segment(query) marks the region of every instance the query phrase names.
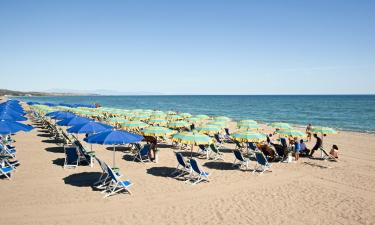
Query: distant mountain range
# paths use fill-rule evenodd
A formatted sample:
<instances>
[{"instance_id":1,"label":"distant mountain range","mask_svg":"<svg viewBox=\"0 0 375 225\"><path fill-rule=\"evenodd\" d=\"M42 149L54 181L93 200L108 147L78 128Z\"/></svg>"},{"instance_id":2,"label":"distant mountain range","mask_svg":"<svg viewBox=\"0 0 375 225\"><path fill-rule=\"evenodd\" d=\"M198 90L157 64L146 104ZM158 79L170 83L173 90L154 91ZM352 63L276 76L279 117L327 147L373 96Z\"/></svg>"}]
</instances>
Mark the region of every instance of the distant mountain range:
<instances>
[{"instance_id":1,"label":"distant mountain range","mask_svg":"<svg viewBox=\"0 0 375 225\"><path fill-rule=\"evenodd\" d=\"M44 91L17 91L5 89L0 89L0 96L8 95L11 96L75 96L84 95L88 96L109 95L163 95L162 93L152 92L125 92L109 90L105 90L101 89L90 91L79 90L67 89L51 89Z\"/></svg>"}]
</instances>

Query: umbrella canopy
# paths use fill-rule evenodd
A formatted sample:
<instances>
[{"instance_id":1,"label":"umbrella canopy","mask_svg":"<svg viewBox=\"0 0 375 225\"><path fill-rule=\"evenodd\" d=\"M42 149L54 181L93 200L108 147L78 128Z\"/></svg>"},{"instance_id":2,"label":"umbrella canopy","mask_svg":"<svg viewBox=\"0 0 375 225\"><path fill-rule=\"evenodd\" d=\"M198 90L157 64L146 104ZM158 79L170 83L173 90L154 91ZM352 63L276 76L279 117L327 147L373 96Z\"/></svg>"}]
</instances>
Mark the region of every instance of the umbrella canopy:
<instances>
[{"instance_id":1,"label":"umbrella canopy","mask_svg":"<svg viewBox=\"0 0 375 225\"><path fill-rule=\"evenodd\" d=\"M253 124L257 124L258 123L254 120L246 119L248 120L242 120L237 123L240 124L249 124L249 123Z\"/></svg>"},{"instance_id":2,"label":"umbrella canopy","mask_svg":"<svg viewBox=\"0 0 375 225\"><path fill-rule=\"evenodd\" d=\"M171 121L181 120L184 118L182 116L178 115L171 115L167 116L167 119Z\"/></svg>"},{"instance_id":3,"label":"umbrella canopy","mask_svg":"<svg viewBox=\"0 0 375 225\"><path fill-rule=\"evenodd\" d=\"M206 124L208 125L213 125L217 126L221 128L223 128L227 127L227 122L223 121L211 121Z\"/></svg>"},{"instance_id":4,"label":"umbrella canopy","mask_svg":"<svg viewBox=\"0 0 375 225\"><path fill-rule=\"evenodd\" d=\"M128 122L128 119L123 118L119 117L113 117L108 119L105 121L111 124L121 123Z\"/></svg>"},{"instance_id":5,"label":"umbrella canopy","mask_svg":"<svg viewBox=\"0 0 375 225\"><path fill-rule=\"evenodd\" d=\"M45 115L45 116L52 117L60 113L64 113L66 111L53 111L51 112L50 112L46 114Z\"/></svg>"},{"instance_id":6,"label":"umbrella canopy","mask_svg":"<svg viewBox=\"0 0 375 225\"><path fill-rule=\"evenodd\" d=\"M174 111L167 111L166 113L169 115L176 115L178 113Z\"/></svg>"},{"instance_id":7,"label":"umbrella canopy","mask_svg":"<svg viewBox=\"0 0 375 225\"><path fill-rule=\"evenodd\" d=\"M70 133L81 133L90 134L102 132L107 130L111 130L113 129L112 126L93 121L89 121L89 122L82 124L77 125L72 127L66 130Z\"/></svg>"},{"instance_id":8,"label":"umbrella canopy","mask_svg":"<svg viewBox=\"0 0 375 225\"><path fill-rule=\"evenodd\" d=\"M69 118L75 117L76 115L70 112L59 112L52 116L53 119L61 120Z\"/></svg>"},{"instance_id":9,"label":"umbrella canopy","mask_svg":"<svg viewBox=\"0 0 375 225\"><path fill-rule=\"evenodd\" d=\"M312 133L330 134L337 134L337 131L332 128L327 127L323 127L317 126L318 127L313 127L311 130Z\"/></svg>"},{"instance_id":10,"label":"umbrella canopy","mask_svg":"<svg viewBox=\"0 0 375 225\"><path fill-rule=\"evenodd\" d=\"M259 129L259 125L256 123L239 123L237 124L238 128L242 129L251 130Z\"/></svg>"},{"instance_id":11,"label":"umbrella canopy","mask_svg":"<svg viewBox=\"0 0 375 225\"><path fill-rule=\"evenodd\" d=\"M173 136L173 140L180 143L185 144L197 145L202 144L209 144L213 141L212 140L209 136L199 133L195 132L180 132L182 133L178 133Z\"/></svg>"},{"instance_id":12,"label":"umbrella canopy","mask_svg":"<svg viewBox=\"0 0 375 225\"><path fill-rule=\"evenodd\" d=\"M224 116L217 116L219 117L215 117L214 120L217 121L221 121L228 122L232 120L228 117Z\"/></svg>"},{"instance_id":13,"label":"umbrella canopy","mask_svg":"<svg viewBox=\"0 0 375 225\"><path fill-rule=\"evenodd\" d=\"M56 123L57 125L62 126L73 126L85 123L92 121L91 119L85 117L75 116L76 117L68 118L67 118Z\"/></svg>"},{"instance_id":14,"label":"umbrella canopy","mask_svg":"<svg viewBox=\"0 0 375 225\"><path fill-rule=\"evenodd\" d=\"M168 126L168 127L173 128L179 128L186 127L190 125L188 122L184 121L173 121L169 123Z\"/></svg>"},{"instance_id":15,"label":"umbrella canopy","mask_svg":"<svg viewBox=\"0 0 375 225\"><path fill-rule=\"evenodd\" d=\"M112 130L108 130L90 136L85 140L86 142L94 144L111 145L122 145L126 144L139 142L143 140L143 136L142 136L132 133L126 131Z\"/></svg>"},{"instance_id":16,"label":"umbrella canopy","mask_svg":"<svg viewBox=\"0 0 375 225\"><path fill-rule=\"evenodd\" d=\"M25 113L23 109L20 110L11 108L12 107L3 106L5 107L0 107L0 113L4 113L14 115L24 115Z\"/></svg>"},{"instance_id":17,"label":"umbrella canopy","mask_svg":"<svg viewBox=\"0 0 375 225\"><path fill-rule=\"evenodd\" d=\"M276 133L289 137L289 136L299 138L305 138L306 136L307 135L303 132L293 129L281 129L276 132Z\"/></svg>"},{"instance_id":18,"label":"umbrella canopy","mask_svg":"<svg viewBox=\"0 0 375 225\"><path fill-rule=\"evenodd\" d=\"M110 130L106 131L104 131L97 134L92 135L88 137L85 141L89 143L96 144L109 145L113 145L113 167L115 167L115 145L122 145L132 143L136 143L142 141L144 137L136 134L130 133L126 131Z\"/></svg>"},{"instance_id":19,"label":"umbrella canopy","mask_svg":"<svg viewBox=\"0 0 375 225\"><path fill-rule=\"evenodd\" d=\"M4 120L17 121L26 121L27 119L27 118L20 115L18 115L14 113L6 113L5 111L1 111L3 112L0 112L0 120Z\"/></svg>"},{"instance_id":20,"label":"umbrella canopy","mask_svg":"<svg viewBox=\"0 0 375 225\"><path fill-rule=\"evenodd\" d=\"M179 115L183 117L184 118L188 118L193 116L189 113L180 113Z\"/></svg>"},{"instance_id":21,"label":"umbrella canopy","mask_svg":"<svg viewBox=\"0 0 375 225\"><path fill-rule=\"evenodd\" d=\"M168 122L168 121L164 119L160 119L154 118L156 119L150 119L148 122L148 124L155 125L160 125L162 126L167 124Z\"/></svg>"},{"instance_id":22,"label":"umbrella canopy","mask_svg":"<svg viewBox=\"0 0 375 225\"><path fill-rule=\"evenodd\" d=\"M221 131L221 127L215 125L205 124L207 125L202 125L202 126L197 128L197 130L201 133L209 135L215 134L220 132Z\"/></svg>"},{"instance_id":23,"label":"umbrella canopy","mask_svg":"<svg viewBox=\"0 0 375 225\"><path fill-rule=\"evenodd\" d=\"M189 117L191 118L187 118L186 120L191 123L197 123L201 122L202 119L201 118L193 117Z\"/></svg>"},{"instance_id":24,"label":"umbrella canopy","mask_svg":"<svg viewBox=\"0 0 375 225\"><path fill-rule=\"evenodd\" d=\"M207 115L201 114L199 115L194 116L201 119L207 119L210 117Z\"/></svg>"},{"instance_id":25,"label":"umbrella canopy","mask_svg":"<svg viewBox=\"0 0 375 225\"><path fill-rule=\"evenodd\" d=\"M7 135L16 133L20 131L25 131L27 132L33 129L33 127L32 126L23 124L15 121L11 121L1 120L0 123L0 134L3 135Z\"/></svg>"},{"instance_id":26,"label":"umbrella canopy","mask_svg":"<svg viewBox=\"0 0 375 225\"><path fill-rule=\"evenodd\" d=\"M155 126L157 127L152 126L154 127L150 127L142 129L141 133L146 136L160 136L169 135L174 133L174 131L169 129L165 127L161 127Z\"/></svg>"},{"instance_id":27,"label":"umbrella canopy","mask_svg":"<svg viewBox=\"0 0 375 225\"><path fill-rule=\"evenodd\" d=\"M292 129L292 128L288 123L280 122L273 122L275 123L271 123L270 126L274 128L281 129Z\"/></svg>"},{"instance_id":28,"label":"umbrella canopy","mask_svg":"<svg viewBox=\"0 0 375 225\"><path fill-rule=\"evenodd\" d=\"M266 135L257 132L249 131L238 131L240 132L236 132L232 134L231 133L231 137L235 140L241 142L259 142L266 141Z\"/></svg>"},{"instance_id":29,"label":"umbrella canopy","mask_svg":"<svg viewBox=\"0 0 375 225\"><path fill-rule=\"evenodd\" d=\"M129 130L144 128L149 126L149 125L143 122L139 121L128 121L121 124L122 129L123 128Z\"/></svg>"}]
</instances>

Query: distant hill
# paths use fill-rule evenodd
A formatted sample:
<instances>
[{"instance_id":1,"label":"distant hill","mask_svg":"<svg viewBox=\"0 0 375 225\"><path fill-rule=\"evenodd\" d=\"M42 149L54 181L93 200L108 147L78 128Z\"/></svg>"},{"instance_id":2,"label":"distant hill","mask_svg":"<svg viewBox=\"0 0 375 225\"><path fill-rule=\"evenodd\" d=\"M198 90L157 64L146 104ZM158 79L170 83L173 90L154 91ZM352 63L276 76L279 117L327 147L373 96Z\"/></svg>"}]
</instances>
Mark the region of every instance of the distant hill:
<instances>
[{"instance_id":1,"label":"distant hill","mask_svg":"<svg viewBox=\"0 0 375 225\"><path fill-rule=\"evenodd\" d=\"M0 96L8 95L9 96L70 96L77 95L77 93L63 93L45 92L28 92L16 91L5 89L0 89Z\"/></svg>"}]
</instances>

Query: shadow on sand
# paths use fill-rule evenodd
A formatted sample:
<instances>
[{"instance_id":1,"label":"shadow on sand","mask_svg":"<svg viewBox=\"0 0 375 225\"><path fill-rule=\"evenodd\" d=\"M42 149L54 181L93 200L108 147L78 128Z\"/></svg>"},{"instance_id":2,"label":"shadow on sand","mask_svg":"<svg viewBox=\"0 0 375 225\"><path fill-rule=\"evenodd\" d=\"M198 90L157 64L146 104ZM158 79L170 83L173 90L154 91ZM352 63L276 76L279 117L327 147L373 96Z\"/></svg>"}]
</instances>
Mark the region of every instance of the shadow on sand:
<instances>
[{"instance_id":1,"label":"shadow on sand","mask_svg":"<svg viewBox=\"0 0 375 225\"><path fill-rule=\"evenodd\" d=\"M64 153L64 148L62 147L49 147L47 148L44 149L48 152L55 153Z\"/></svg>"},{"instance_id":2,"label":"shadow on sand","mask_svg":"<svg viewBox=\"0 0 375 225\"><path fill-rule=\"evenodd\" d=\"M65 184L66 184L78 187L92 187L94 183L98 180L101 175L101 173L99 172L84 172L80 173L72 174L64 178L63 179Z\"/></svg>"},{"instance_id":3,"label":"shadow on sand","mask_svg":"<svg viewBox=\"0 0 375 225\"><path fill-rule=\"evenodd\" d=\"M207 162L202 165L210 169L223 170L239 170L238 167L239 166L233 166L233 163L220 161L210 161L212 162Z\"/></svg>"},{"instance_id":4,"label":"shadow on sand","mask_svg":"<svg viewBox=\"0 0 375 225\"><path fill-rule=\"evenodd\" d=\"M147 173L156 176L161 177L165 177L174 178L174 175L171 174L175 171L175 168L171 167L153 167L148 169L147 168Z\"/></svg>"}]
</instances>

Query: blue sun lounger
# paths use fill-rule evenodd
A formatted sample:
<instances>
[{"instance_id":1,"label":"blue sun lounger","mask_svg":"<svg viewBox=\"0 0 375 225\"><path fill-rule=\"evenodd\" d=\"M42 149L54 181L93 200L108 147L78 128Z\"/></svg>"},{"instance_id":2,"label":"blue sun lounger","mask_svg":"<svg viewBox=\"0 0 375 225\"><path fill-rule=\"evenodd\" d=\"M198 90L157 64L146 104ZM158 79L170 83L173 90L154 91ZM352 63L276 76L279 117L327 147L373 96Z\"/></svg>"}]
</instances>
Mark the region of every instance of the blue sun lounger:
<instances>
[{"instance_id":1,"label":"blue sun lounger","mask_svg":"<svg viewBox=\"0 0 375 225\"><path fill-rule=\"evenodd\" d=\"M134 156L134 160L132 161L138 160L143 163L146 161L150 161L149 155L150 149L150 144L145 144L139 151L138 150Z\"/></svg>"},{"instance_id":2,"label":"blue sun lounger","mask_svg":"<svg viewBox=\"0 0 375 225\"><path fill-rule=\"evenodd\" d=\"M111 180L108 185L105 192L106 192L106 195L103 197L105 198L117 193L123 191L127 193L131 194L129 188L133 185L130 180L120 180L120 178L107 164L107 167L108 175Z\"/></svg>"},{"instance_id":3,"label":"blue sun lounger","mask_svg":"<svg viewBox=\"0 0 375 225\"><path fill-rule=\"evenodd\" d=\"M65 157L64 165L64 169L67 168L74 168L78 166L79 158L79 156L77 152L77 148L75 146L73 147L64 147Z\"/></svg>"},{"instance_id":4,"label":"blue sun lounger","mask_svg":"<svg viewBox=\"0 0 375 225\"><path fill-rule=\"evenodd\" d=\"M2 162L0 165L0 176L4 176L9 180L11 180L11 174L14 170L14 168L12 166L3 164Z\"/></svg>"},{"instance_id":5,"label":"blue sun lounger","mask_svg":"<svg viewBox=\"0 0 375 225\"><path fill-rule=\"evenodd\" d=\"M209 182L209 176L210 174L201 169L196 160L192 159L190 159L190 164L193 172L191 174L189 179L192 183L194 185L200 182L205 181Z\"/></svg>"},{"instance_id":6,"label":"blue sun lounger","mask_svg":"<svg viewBox=\"0 0 375 225\"><path fill-rule=\"evenodd\" d=\"M234 153L235 159L233 163L233 167L238 166L239 166L240 169L245 166L246 170L248 170L249 159L245 159L242 154L240 150L234 150Z\"/></svg>"},{"instance_id":7,"label":"blue sun lounger","mask_svg":"<svg viewBox=\"0 0 375 225\"><path fill-rule=\"evenodd\" d=\"M181 153L175 153L178 164L175 170L176 171L173 171L171 175L178 174L174 177L179 177L187 175L190 175L191 171L191 167L190 166L184 159Z\"/></svg>"},{"instance_id":8,"label":"blue sun lounger","mask_svg":"<svg viewBox=\"0 0 375 225\"><path fill-rule=\"evenodd\" d=\"M16 158L16 152L17 152L15 148L16 147L7 147L6 145L2 144L0 144L0 155L7 155L13 157L11 158Z\"/></svg>"},{"instance_id":9,"label":"blue sun lounger","mask_svg":"<svg viewBox=\"0 0 375 225\"><path fill-rule=\"evenodd\" d=\"M254 173L258 170L259 170L259 174L263 174L266 171L270 171L271 165L267 160L265 156L262 152L258 151L256 151L255 154L255 156L257 163L254 168L253 173Z\"/></svg>"}]
</instances>

